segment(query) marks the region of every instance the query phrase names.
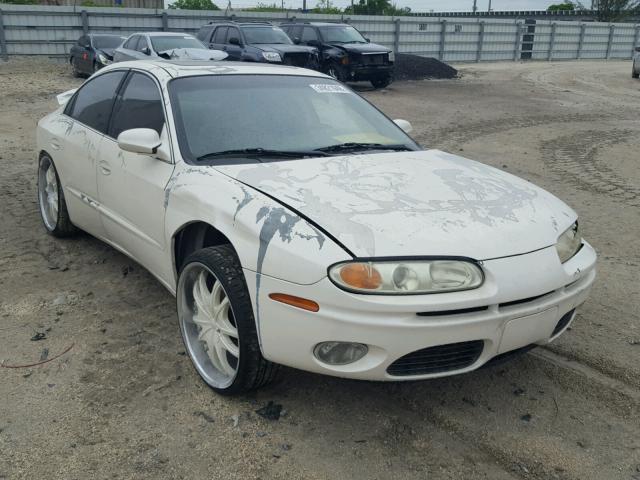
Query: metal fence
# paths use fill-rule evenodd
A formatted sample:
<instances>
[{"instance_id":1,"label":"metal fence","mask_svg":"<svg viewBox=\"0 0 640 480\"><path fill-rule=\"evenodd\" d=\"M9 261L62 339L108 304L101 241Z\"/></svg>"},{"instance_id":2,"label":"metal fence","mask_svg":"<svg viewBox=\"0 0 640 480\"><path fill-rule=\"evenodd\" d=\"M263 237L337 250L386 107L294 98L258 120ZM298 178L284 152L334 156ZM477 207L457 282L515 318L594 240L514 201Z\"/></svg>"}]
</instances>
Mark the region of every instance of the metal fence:
<instances>
[{"instance_id":1,"label":"metal fence","mask_svg":"<svg viewBox=\"0 0 640 480\"><path fill-rule=\"evenodd\" d=\"M529 19L399 17L302 14L297 12L261 13L237 11L230 15L237 19L265 20L277 23L293 20L348 22L356 27L373 42L387 46L397 52L433 57L450 62L468 62L531 59L538 60L631 58L635 45L640 45L640 25L625 23L612 24L593 22L558 22ZM6 59L10 55L43 55L53 57L66 57L72 44L84 33L112 33L125 36L138 31L166 31L195 33L200 26L210 21L230 17L223 11L195 11L175 10L12 5L0 4L0 54Z\"/></svg>"}]
</instances>

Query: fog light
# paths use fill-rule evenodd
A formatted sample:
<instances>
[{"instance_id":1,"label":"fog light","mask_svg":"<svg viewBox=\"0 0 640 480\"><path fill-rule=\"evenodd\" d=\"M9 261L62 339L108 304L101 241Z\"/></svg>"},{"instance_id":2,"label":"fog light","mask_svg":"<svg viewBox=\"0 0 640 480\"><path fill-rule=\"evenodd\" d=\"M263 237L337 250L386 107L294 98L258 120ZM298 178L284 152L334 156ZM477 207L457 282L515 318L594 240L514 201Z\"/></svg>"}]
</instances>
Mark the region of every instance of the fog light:
<instances>
[{"instance_id":1,"label":"fog light","mask_svg":"<svg viewBox=\"0 0 640 480\"><path fill-rule=\"evenodd\" d=\"M325 363L332 365L345 365L355 362L365 356L368 352L368 348L365 344L330 341L320 343L314 347L314 354L317 359Z\"/></svg>"}]
</instances>

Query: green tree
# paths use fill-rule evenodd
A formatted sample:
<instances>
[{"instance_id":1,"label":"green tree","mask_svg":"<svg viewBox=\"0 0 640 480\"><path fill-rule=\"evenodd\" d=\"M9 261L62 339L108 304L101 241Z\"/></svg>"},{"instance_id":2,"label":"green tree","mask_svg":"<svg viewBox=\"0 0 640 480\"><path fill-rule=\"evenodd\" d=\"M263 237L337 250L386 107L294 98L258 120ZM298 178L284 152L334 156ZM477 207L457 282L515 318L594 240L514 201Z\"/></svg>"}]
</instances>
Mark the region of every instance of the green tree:
<instances>
[{"instance_id":1,"label":"green tree","mask_svg":"<svg viewBox=\"0 0 640 480\"><path fill-rule=\"evenodd\" d=\"M342 10L338 7L333 4L332 0L318 0L316 7L312 11L313 13L332 14L341 14Z\"/></svg>"},{"instance_id":2,"label":"green tree","mask_svg":"<svg viewBox=\"0 0 640 480\"><path fill-rule=\"evenodd\" d=\"M171 9L200 10L220 10L220 8L210 0L176 0L168 6Z\"/></svg>"},{"instance_id":3,"label":"green tree","mask_svg":"<svg viewBox=\"0 0 640 480\"><path fill-rule=\"evenodd\" d=\"M592 0L592 8L588 8L578 1L577 5L579 10L588 11L593 11L596 15L596 20L604 22L614 22L619 21L634 15L640 15L640 0Z\"/></svg>"},{"instance_id":4,"label":"green tree","mask_svg":"<svg viewBox=\"0 0 640 480\"><path fill-rule=\"evenodd\" d=\"M557 4L553 4L548 7L547 11L551 12L558 11L573 11L576 9L576 5L571 2L572 1L566 1L568 2Z\"/></svg>"},{"instance_id":5,"label":"green tree","mask_svg":"<svg viewBox=\"0 0 640 480\"><path fill-rule=\"evenodd\" d=\"M242 11L259 12L281 12L283 9L275 3L272 4L258 3L256 7L243 8Z\"/></svg>"},{"instance_id":6,"label":"green tree","mask_svg":"<svg viewBox=\"0 0 640 480\"><path fill-rule=\"evenodd\" d=\"M399 8L389 0L359 0L358 3L354 4L352 9L351 5L345 9L345 13L367 15L386 15L395 16L408 14L411 11L409 7Z\"/></svg>"}]
</instances>

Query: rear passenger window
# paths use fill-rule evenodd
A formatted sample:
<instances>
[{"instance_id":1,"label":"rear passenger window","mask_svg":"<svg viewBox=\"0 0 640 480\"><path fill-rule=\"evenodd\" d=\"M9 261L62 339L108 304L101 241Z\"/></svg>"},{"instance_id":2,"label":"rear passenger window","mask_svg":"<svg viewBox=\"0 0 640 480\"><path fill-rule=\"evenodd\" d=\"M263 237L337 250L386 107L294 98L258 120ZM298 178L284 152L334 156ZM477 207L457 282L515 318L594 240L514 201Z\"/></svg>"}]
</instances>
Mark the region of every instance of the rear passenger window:
<instances>
[{"instance_id":1,"label":"rear passenger window","mask_svg":"<svg viewBox=\"0 0 640 480\"><path fill-rule=\"evenodd\" d=\"M153 80L147 76L139 73L133 73L125 85L123 93L116 103L111 124L110 136L116 139L122 131L135 128L150 128L161 134L165 119L162 104L161 96L157 86Z\"/></svg>"},{"instance_id":2,"label":"rear passenger window","mask_svg":"<svg viewBox=\"0 0 640 480\"><path fill-rule=\"evenodd\" d=\"M84 84L74 97L73 102L64 112L79 122L102 133L106 133L108 128L109 120L116 92L126 72L118 71L100 75Z\"/></svg>"},{"instance_id":3,"label":"rear passenger window","mask_svg":"<svg viewBox=\"0 0 640 480\"><path fill-rule=\"evenodd\" d=\"M218 27L215 32L215 34L213 38L212 43L220 44L224 44L226 39L226 33L229 27L225 27L221 26L223 27Z\"/></svg>"}]
</instances>

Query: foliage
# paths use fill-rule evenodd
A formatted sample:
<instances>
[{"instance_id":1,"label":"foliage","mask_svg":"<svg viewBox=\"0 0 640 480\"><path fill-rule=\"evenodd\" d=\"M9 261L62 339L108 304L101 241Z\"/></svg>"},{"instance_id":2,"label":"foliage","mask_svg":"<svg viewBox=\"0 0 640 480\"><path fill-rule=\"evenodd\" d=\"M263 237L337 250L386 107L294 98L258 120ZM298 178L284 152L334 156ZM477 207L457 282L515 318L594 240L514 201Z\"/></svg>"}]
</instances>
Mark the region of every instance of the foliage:
<instances>
[{"instance_id":1,"label":"foliage","mask_svg":"<svg viewBox=\"0 0 640 480\"><path fill-rule=\"evenodd\" d=\"M551 12L560 11L573 11L576 9L576 5L570 1L565 2L557 4L553 4L548 7L547 11Z\"/></svg>"},{"instance_id":2,"label":"foliage","mask_svg":"<svg viewBox=\"0 0 640 480\"><path fill-rule=\"evenodd\" d=\"M592 8L585 7L582 3L578 2L578 8L581 10L591 10L595 12L597 21L606 22L614 22L619 21L634 15L640 15L640 0L592 0Z\"/></svg>"},{"instance_id":3,"label":"foliage","mask_svg":"<svg viewBox=\"0 0 640 480\"><path fill-rule=\"evenodd\" d=\"M380 15L399 16L408 14L411 11L409 7L399 8L389 0L359 0L358 3L354 4L352 9L351 5L345 9L345 13L365 15Z\"/></svg>"},{"instance_id":4,"label":"foliage","mask_svg":"<svg viewBox=\"0 0 640 480\"><path fill-rule=\"evenodd\" d=\"M258 3L256 7L242 8L243 11L258 12L278 12L282 11L282 7L279 6L275 3L272 4Z\"/></svg>"},{"instance_id":5,"label":"foliage","mask_svg":"<svg viewBox=\"0 0 640 480\"><path fill-rule=\"evenodd\" d=\"M312 11L313 13L330 14L341 14L342 10L338 7L333 4L332 0L318 0L316 7Z\"/></svg>"},{"instance_id":6,"label":"foliage","mask_svg":"<svg viewBox=\"0 0 640 480\"><path fill-rule=\"evenodd\" d=\"M39 0L2 0L2 3L13 4L22 5L26 5L39 4Z\"/></svg>"},{"instance_id":7,"label":"foliage","mask_svg":"<svg viewBox=\"0 0 640 480\"><path fill-rule=\"evenodd\" d=\"M210 0L176 0L168 6L171 9L200 10L220 10L220 8Z\"/></svg>"}]
</instances>

